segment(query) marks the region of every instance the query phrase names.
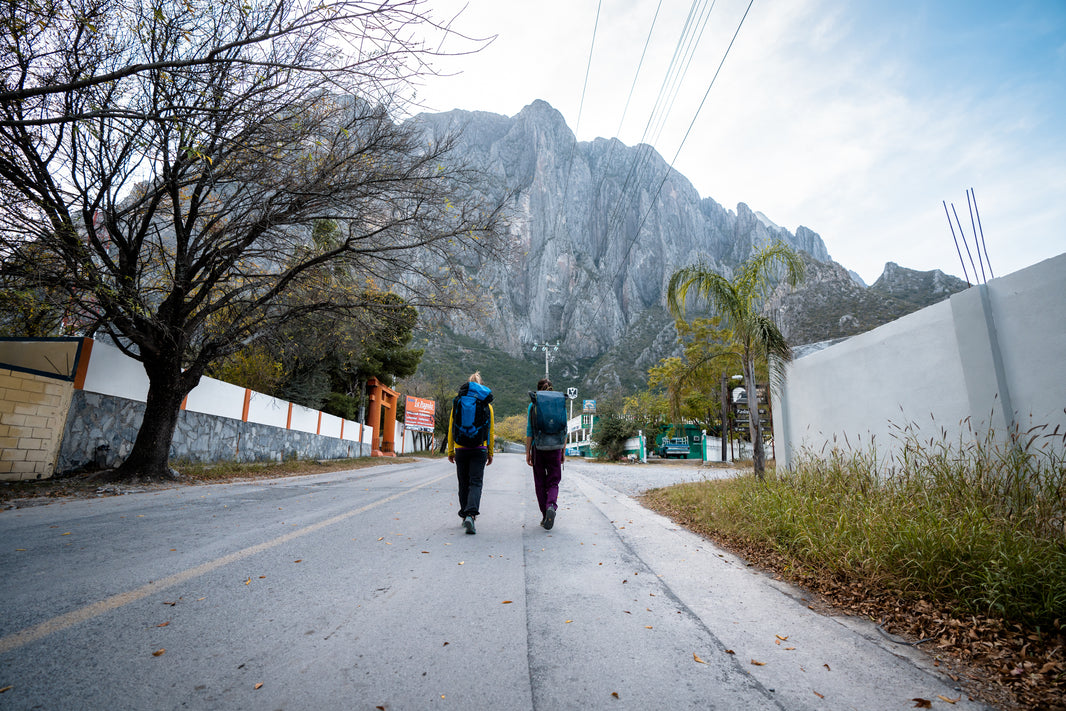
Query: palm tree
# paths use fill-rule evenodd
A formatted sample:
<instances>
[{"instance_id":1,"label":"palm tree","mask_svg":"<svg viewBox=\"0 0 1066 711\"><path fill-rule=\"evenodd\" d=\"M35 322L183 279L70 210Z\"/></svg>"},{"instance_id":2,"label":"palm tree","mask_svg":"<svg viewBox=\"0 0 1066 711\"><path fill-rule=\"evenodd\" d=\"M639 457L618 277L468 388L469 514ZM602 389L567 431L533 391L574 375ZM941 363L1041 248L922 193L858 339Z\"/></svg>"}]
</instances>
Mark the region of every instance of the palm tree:
<instances>
[{"instance_id":1,"label":"palm tree","mask_svg":"<svg viewBox=\"0 0 1066 711\"><path fill-rule=\"evenodd\" d=\"M668 306L676 319L684 316L686 300L691 290L695 288L695 295L705 301L731 332L734 344L738 346L742 355L742 365L749 405L749 429L753 446L753 462L756 476L762 479L765 469L765 456L759 417L755 375L755 358L772 356L784 361L791 360L791 348L772 319L761 313L762 307L782 270L786 281L793 287L803 279L804 267L799 255L779 240L767 246L752 255L737 267L732 281L702 264L691 265L677 270L670 278L667 294Z\"/></svg>"}]
</instances>

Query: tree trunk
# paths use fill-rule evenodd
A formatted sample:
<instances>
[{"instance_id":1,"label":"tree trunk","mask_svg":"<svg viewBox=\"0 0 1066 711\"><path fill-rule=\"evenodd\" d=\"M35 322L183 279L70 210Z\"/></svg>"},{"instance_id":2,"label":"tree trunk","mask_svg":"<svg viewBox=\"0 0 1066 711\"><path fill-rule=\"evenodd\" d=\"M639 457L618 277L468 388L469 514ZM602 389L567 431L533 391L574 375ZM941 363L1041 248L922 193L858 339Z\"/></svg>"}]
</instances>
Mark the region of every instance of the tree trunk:
<instances>
[{"instance_id":1,"label":"tree trunk","mask_svg":"<svg viewBox=\"0 0 1066 711\"><path fill-rule=\"evenodd\" d=\"M176 478L169 465L169 455L183 399L199 380L199 375L189 372L182 373L179 356L172 358L159 358L173 362L144 364L149 378L149 388L143 420L129 456L108 478L116 481L172 479Z\"/></svg>"},{"instance_id":2,"label":"tree trunk","mask_svg":"<svg viewBox=\"0 0 1066 711\"><path fill-rule=\"evenodd\" d=\"M753 449L753 459L754 471L757 478L763 479L765 471L765 454L763 450L763 441L759 414L758 397L756 386L754 357L745 357L743 366L748 403L749 417L749 431Z\"/></svg>"}]
</instances>

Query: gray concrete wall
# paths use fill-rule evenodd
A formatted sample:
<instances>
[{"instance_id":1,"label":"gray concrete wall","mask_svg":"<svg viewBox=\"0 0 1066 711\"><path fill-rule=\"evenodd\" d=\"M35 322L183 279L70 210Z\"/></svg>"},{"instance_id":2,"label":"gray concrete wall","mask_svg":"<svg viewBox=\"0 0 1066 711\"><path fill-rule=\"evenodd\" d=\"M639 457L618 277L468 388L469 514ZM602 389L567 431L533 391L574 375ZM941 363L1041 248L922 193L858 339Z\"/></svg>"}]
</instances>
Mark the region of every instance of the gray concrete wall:
<instances>
[{"instance_id":1,"label":"gray concrete wall","mask_svg":"<svg viewBox=\"0 0 1066 711\"><path fill-rule=\"evenodd\" d=\"M284 458L325 459L370 456L369 445L358 442L196 412L181 411L170 453L171 459L198 462L239 461L276 461ZM123 461L131 449L144 413L144 402L80 390L74 391L55 468L56 473L68 472L90 463L97 467L114 467Z\"/></svg>"},{"instance_id":2,"label":"gray concrete wall","mask_svg":"<svg viewBox=\"0 0 1066 711\"><path fill-rule=\"evenodd\" d=\"M874 446L882 457L897 452L900 429L908 427L923 439L984 436L990 430L1002 440L1012 431L1044 426L1066 430L1066 254L954 295L950 299L798 359L786 366L786 385L776 393L774 429L778 463L788 467L801 447L818 452L837 446L856 451Z\"/></svg>"}]
</instances>

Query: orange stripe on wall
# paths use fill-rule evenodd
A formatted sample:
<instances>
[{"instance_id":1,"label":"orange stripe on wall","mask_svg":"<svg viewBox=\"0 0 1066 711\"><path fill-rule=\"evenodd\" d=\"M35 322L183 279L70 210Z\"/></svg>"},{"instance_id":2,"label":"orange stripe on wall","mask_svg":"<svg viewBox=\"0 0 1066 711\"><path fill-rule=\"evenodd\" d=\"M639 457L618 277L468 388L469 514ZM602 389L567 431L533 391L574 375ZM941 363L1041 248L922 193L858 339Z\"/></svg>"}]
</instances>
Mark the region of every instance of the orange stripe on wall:
<instances>
[{"instance_id":1,"label":"orange stripe on wall","mask_svg":"<svg viewBox=\"0 0 1066 711\"><path fill-rule=\"evenodd\" d=\"M316 430L316 434L321 434L322 411L318 411L318 420Z\"/></svg>"},{"instance_id":2,"label":"orange stripe on wall","mask_svg":"<svg viewBox=\"0 0 1066 711\"><path fill-rule=\"evenodd\" d=\"M292 405L291 401L288 405L288 410L286 428L291 430L291 423L293 403Z\"/></svg>"},{"instance_id":3,"label":"orange stripe on wall","mask_svg":"<svg viewBox=\"0 0 1066 711\"><path fill-rule=\"evenodd\" d=\"M342 417L341 421L340 432L340 439L342 439L343 441L344 435L344 427L345 421Z\"/></svg>"},{"instance_id":4,"label":"orange stripe on wall","mask_svg":"<svg viewBox=\"0 0 1066 711\"><path fill-rule=\"evenodd\" d=\"M250 400L252 392L251 389L246 388L245 392L242 415L242 421L247 422L248 420L250 405Z\"/></svg>"},{"instance_id":5,"label":"orange stripe on wall","mask_svg":"<svg viewBox=\"0 0 1066 711\"><path fill-rule=\"evenodd\" d=\"M184 397L180 406L180 410L184 411L187 407L188 395L187 393L185 397Z\"/></svg>"},{"instance_id":6,"label":"orange stripe on wall","mask_svg":"<svg viewBox=\"0 0 1066 711\"><path fill-rule=\"evenodd\" d=\"M82 341L81 353L77 364L74 382L74 388L80 390L84 388L94 340L85 336Z\"/></svg>"}]
</instances>

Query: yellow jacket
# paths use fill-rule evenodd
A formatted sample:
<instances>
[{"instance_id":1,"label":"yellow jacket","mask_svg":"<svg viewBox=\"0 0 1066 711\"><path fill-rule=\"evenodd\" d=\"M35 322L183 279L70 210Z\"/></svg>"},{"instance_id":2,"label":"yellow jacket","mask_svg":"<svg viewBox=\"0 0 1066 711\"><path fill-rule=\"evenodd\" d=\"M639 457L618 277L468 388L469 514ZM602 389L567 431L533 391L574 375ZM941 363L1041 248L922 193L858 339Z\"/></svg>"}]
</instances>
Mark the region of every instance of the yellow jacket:
<instances>
[{"instance_id":1,"label":"yellow jacket","mask_svg":"<svg viewBox=\"0 0 1066 711\"><path fill-rule=\"evenodd\" d=\"M487 441L481 445L487 448L488 454L494 456L494 412L491 404L488 404L489 426L489 432ZM456 448L465 448L456 444L454 440L453 427L454 407L449 415L448 434L447 456L452 457L454 456Z\"/></svg>"}]
</instances>

